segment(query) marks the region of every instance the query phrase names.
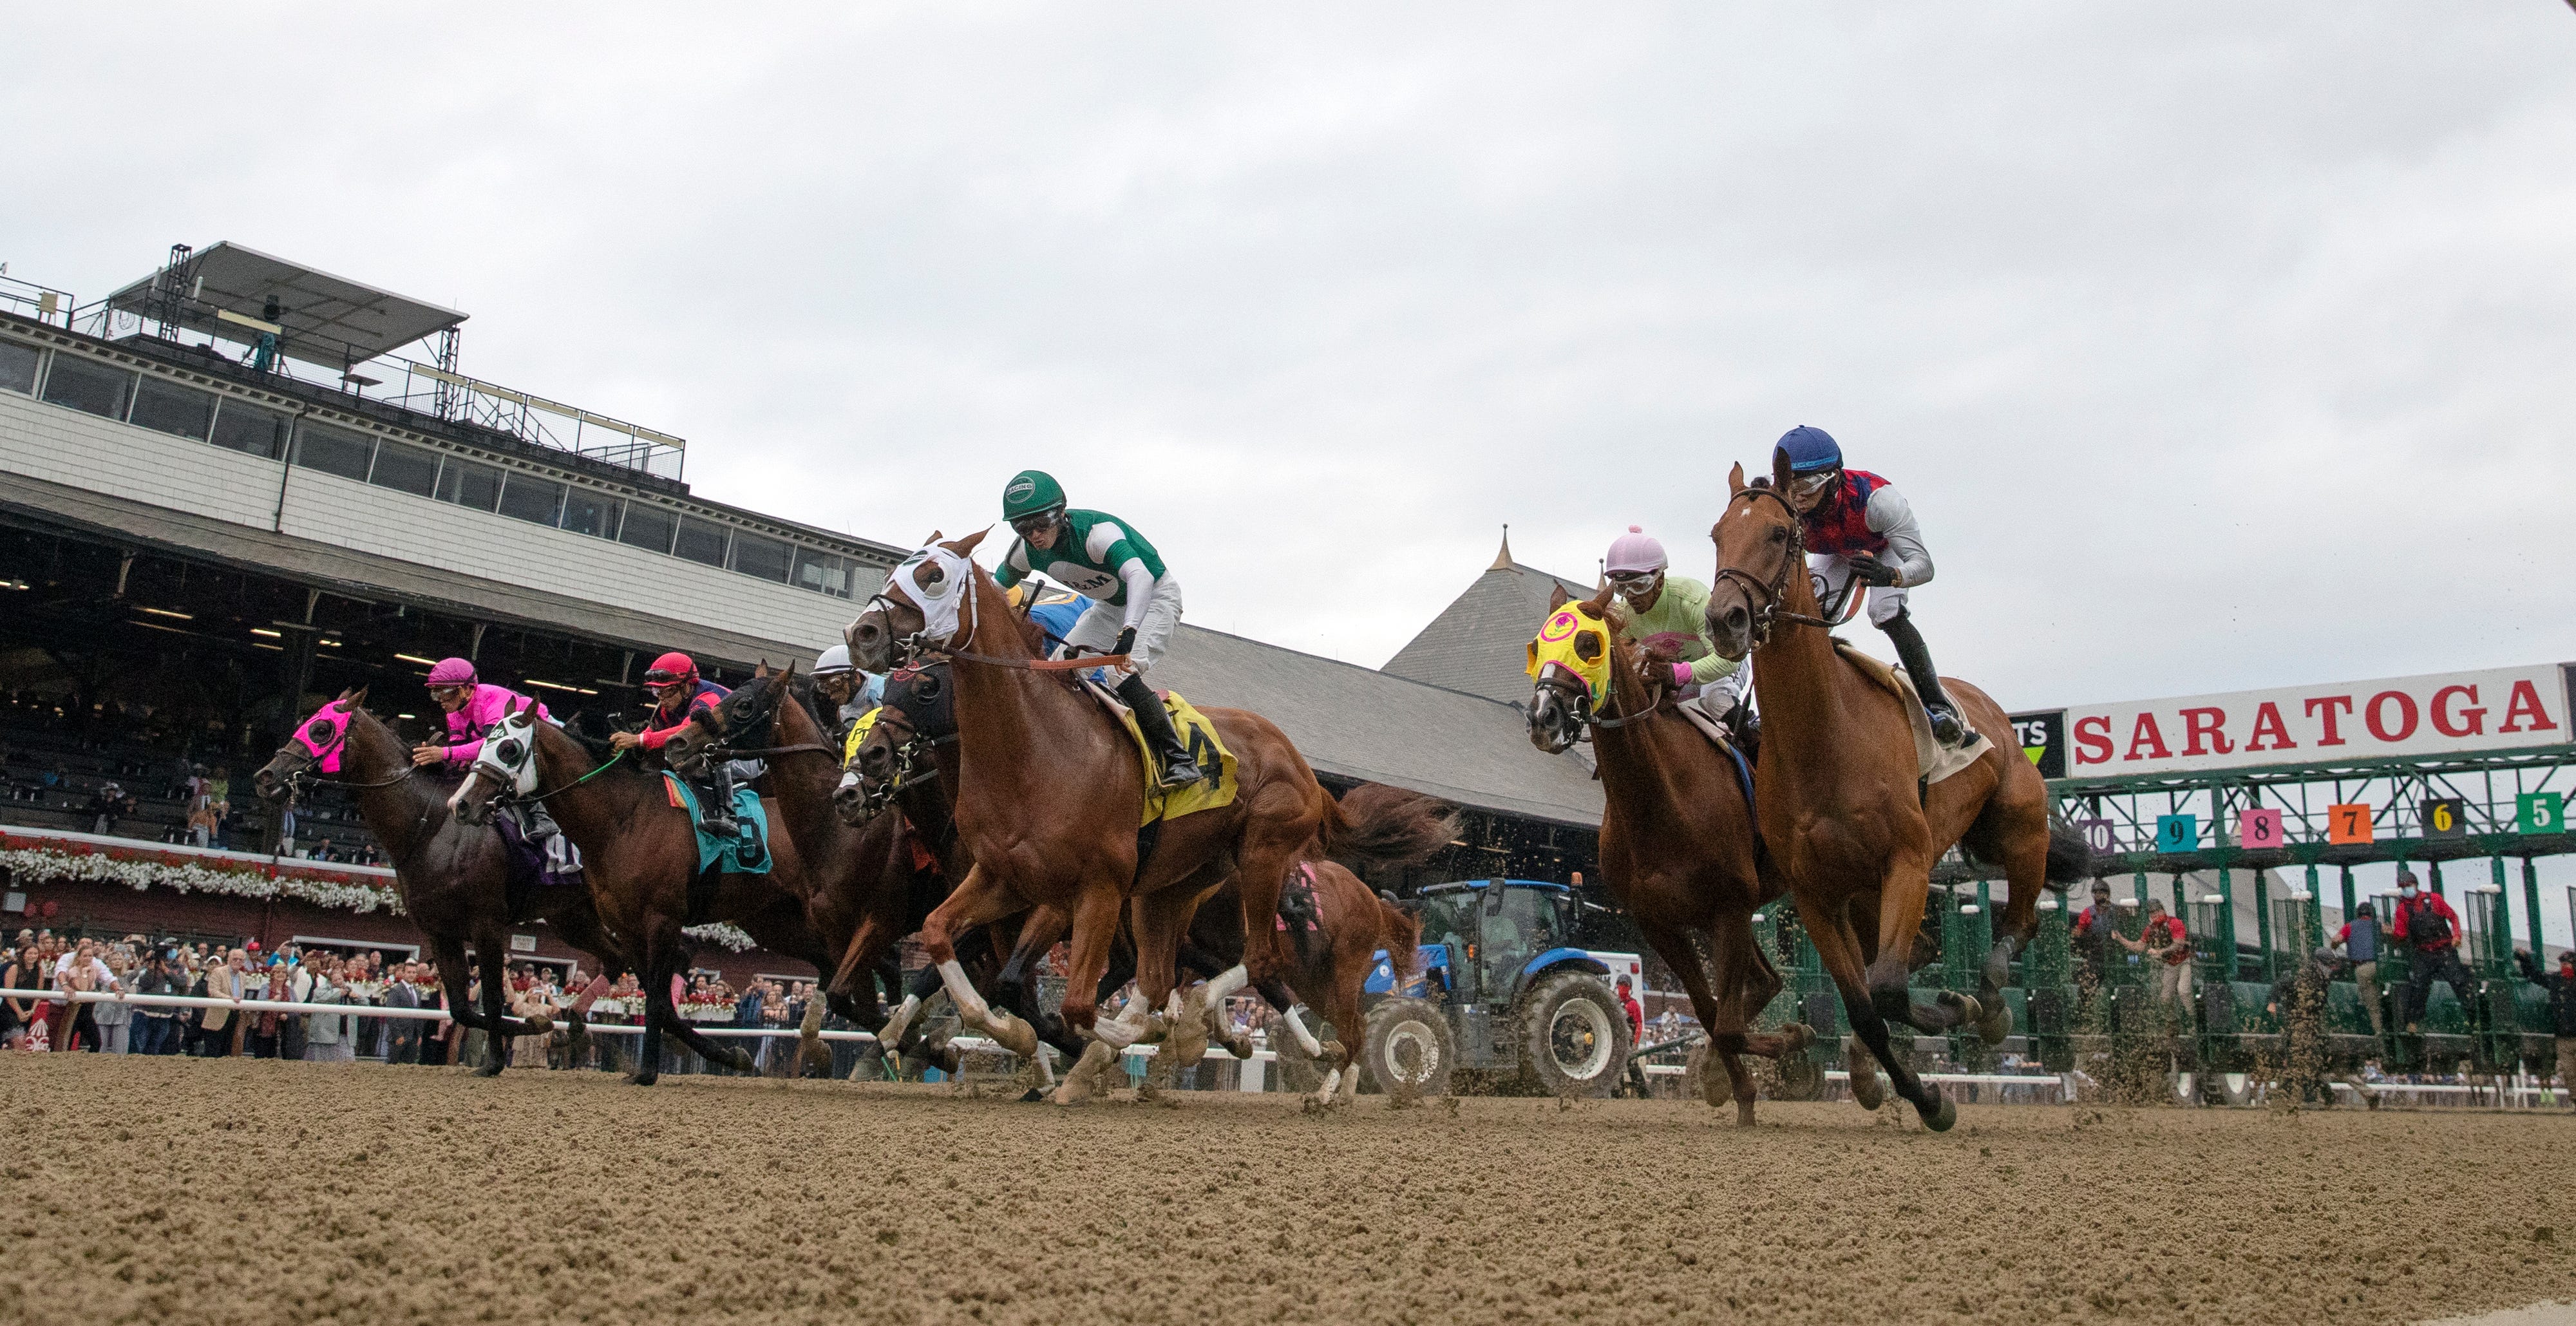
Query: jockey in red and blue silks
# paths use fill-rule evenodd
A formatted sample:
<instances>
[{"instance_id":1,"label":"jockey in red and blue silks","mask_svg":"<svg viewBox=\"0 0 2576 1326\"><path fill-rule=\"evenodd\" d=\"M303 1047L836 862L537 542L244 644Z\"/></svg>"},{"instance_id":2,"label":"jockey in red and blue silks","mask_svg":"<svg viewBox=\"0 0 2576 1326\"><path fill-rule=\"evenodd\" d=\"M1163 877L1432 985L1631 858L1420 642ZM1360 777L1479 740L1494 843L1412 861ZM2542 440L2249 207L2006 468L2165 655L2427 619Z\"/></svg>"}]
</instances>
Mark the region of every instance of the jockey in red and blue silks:
<instances>
[{"instance_id":1,"label":"jockey in red and blue silks","mask_svg":"<svg viewBox=\"0 0 2576 1326\"><path fill-rule=\"evenodd\" d=\"M728 688L702 679L692 657L674 650L657 658L646 671L643 685L655 702L639 733L615 733L610 740L618 751L636 747L657 752L698 713L712 709L730 693ZM737 836L741 829L732 814L733 782L729 761L709 761L708 785L699 787L702 829L719 836Z\"/></svg>"},{"instance_id":2,"label":"jockey in red and blue silks","mask_svg":"<svg viewBox=\"0 0 2576 1326\"><path fill-rule=\"evenodd\" d=\"M411 758L417 767L441 763L468 765L479 755L484 734L514 707L533 703L538 717L554 721L542 704L502 686L480 683L472 662L451 656L434 665L426 683L430 693L444 711L449 740L445 743L425 742L415 747Z\"/></svg>"},{"instance_id":3,"label":"jockey in red and blue silks","mask_svg":"<svg viewBox=\"0 0 2576 1326\"><path fill-rule=\"evenodd\" d=\"M1947 745L1963 745L1976 735L1943 691L1926 647L1907 610L1908 589L1931 581L1935 571L1918 524L1906 499L1883 477L1846 468L1837 442L1824 430L1802 425L1781 436L1776 451L1786 457L1793 475L1787 497L1800 516L1818 596L1829 613L1839 609L1855 581L1866 587L1870 622L1886 632L1927 711L1935 738Z\"/></svg>"}]
</instances>

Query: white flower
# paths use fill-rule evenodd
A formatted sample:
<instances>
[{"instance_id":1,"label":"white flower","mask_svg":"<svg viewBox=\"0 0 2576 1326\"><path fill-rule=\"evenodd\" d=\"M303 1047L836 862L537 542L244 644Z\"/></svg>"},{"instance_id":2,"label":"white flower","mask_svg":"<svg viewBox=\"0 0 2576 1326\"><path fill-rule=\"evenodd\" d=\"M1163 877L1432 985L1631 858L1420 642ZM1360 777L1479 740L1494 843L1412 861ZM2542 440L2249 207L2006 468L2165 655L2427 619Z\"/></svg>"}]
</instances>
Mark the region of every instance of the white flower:
<instances>
[{"instance_id":1,"label":"white flower","mask_svg":"<svg viewBox=\"0 0 2576 1326\"><path fill-rule=\"evenodd\" d=\"M394 888L310 874L281 865L273 876L265 865L216 866L201 861L162 859L149 847L139 845L133 849L107 848L75 850L45 846L0 847L0 864L22 882L74 881L121 884L140 891L156 887L256 899L288 898L340 910L371 912L382 909L401 914L400 896Z\"/></svg>"}]
</instances>

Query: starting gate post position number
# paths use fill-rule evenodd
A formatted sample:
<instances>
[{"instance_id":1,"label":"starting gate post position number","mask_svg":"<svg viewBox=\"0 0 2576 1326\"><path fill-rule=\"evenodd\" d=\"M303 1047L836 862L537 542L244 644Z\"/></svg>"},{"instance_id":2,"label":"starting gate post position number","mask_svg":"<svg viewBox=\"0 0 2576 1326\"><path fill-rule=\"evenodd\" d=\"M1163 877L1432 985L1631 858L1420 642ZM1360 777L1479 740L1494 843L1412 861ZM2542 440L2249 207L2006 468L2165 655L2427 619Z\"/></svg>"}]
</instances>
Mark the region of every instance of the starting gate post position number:
<instances>
[{"instance_id":1,"label":"starting gate post position number","mask_svg":"<svg viewBox=\"0 0 2576 1326\"><path fill-rule=\"evenodd\" d=\"M2517 797L2517 820L2519 831L2527 835L2557 833L2565 831L2563 794L2553 791L2521 793Z\"/></svg>"},{"instance_id":2,"label":"starting gate post position number","mask_svg":"<svg viewBox=\"0 0 2576 1326\"><path fill-rule=\"evenodd\" d=\"M2338 845L2366 845L2374 841L2373 807L2366 803L2336 804L2329 807L2329 842Z\"/></svg>"},{"instance_id":3,"label":"starting gate post position number","mask_svg":"<svg viewBox=\"0 0 2576 1326\"><path fill-rule=\"evenodd\" d=\"M2424 801L2422 811L2424 836L2428 838L2465 838L2467 831L2466 801L2460 798L2440 798Z\"/></svg>"},{"instance_id":4,"label":"starting gate post position number","mask_svg":"<svg viewBox=\"0 0 2576 1326\"><path fill-rule=\"evenodd\" d=\"M2256 808L2243 811L2239 817L2239 830L2240 844L2243 848L2260 850L2280 847L2286 842L2283 812L2276 808Z\"/></svg>"},{"instance_id":5,"label":"starting gate post position number","mask_svg":"<svg viewBox=\"0 0 2576 1326\"><path fill-rule=\"evenodd\" d=\"M2190 852L2196 849L2198 837L2197 816L2190 814L2167 814L2157 816L2156 850L2160 853L2171 854Z\"/></svg>"}]
</instances>

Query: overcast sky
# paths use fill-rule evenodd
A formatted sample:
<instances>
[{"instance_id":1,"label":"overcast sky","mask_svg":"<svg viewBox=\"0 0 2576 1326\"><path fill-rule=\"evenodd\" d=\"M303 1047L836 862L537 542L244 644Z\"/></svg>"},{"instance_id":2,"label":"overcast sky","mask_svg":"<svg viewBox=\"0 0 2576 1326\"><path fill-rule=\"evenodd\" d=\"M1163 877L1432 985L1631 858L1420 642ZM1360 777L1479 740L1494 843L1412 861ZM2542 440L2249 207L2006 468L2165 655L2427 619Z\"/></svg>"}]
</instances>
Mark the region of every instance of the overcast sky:
<instances>
[{"instance_id":1,"label":"overcast sky","mask_svg":"<svg viewBox=\"0 0 2576 1326\"><path fill-rule=\"evenodd\" d=\"M466 372L688 437L690 482L706 496L898 543L991 521L1006 477L1035 464L1161 545L1199 624L1377 665L1488 565L1504 521L1522 561L1583 577L1622 526L1643 523L1703 580L1726 469L1805 421L1911 495L1940 569L1915 608L1941 663L2018 707L2576 658L2576 581L2567 573L2576 310L2576 15L2562 2L2191 4L2128 5L1395 7L1251 6L593 7L551 25L515 7L11 8L12 76L0 86L1 260L87 300L150 270L170 242L234 241L467 311Z\"/></svg>"}]
</instances>

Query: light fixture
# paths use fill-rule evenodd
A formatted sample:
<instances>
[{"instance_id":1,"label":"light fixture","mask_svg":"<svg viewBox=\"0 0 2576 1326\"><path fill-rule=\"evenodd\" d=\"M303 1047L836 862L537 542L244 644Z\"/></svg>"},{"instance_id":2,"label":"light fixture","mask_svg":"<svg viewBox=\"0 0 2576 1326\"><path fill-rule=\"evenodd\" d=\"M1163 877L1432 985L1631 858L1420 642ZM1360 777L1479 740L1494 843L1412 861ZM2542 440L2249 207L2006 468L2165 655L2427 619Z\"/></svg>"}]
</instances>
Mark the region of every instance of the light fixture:
<instances>
[{"instance_id":1,"label":"light fixture","mask_svg":"<svg viewBox=\"0 0 2576 1326\"><path fill-rule=\"evenodd\" d=\"M256 636L271 640L282 639L282 634L274 629L264 628L251 628L250 633Z\"/></svg>"},{"instance_id":2,"label":"light fixture","mask_svg":"<svg viewBox=\"0 0 2576 1326\"><path fill-rule=\"evenodd\" d=\"M183 612L153 607L139 607L139 611L147 614L185 621L193 620L193 615Z\"/></svg>"},{"instance_id":3,"label":"light fixture","mask_svg":"<svg viewBox=\"0 0 2576 1326\"><path fill-rule=\"evenodd\" d=\"M318 640L319 644L332 647L341 647L343 642L337 639L323 638Z\"/></svg>"},{"instance_id":4,"label":"light fixture","mask_svg":"<svg viewBox=\"0 0 2576 1326\"><path fill-rule=\"evenodd\" d=\"M398 719L405 720L413 720L416 716L409 713L402 713L397 715Z\"/></svg>"},{"instance_id":5,"label":"light fixture","mask_svg":"<svg viewBox=\"0 0 2576 1326\"><path fill-rule=\"evenodd\" d=\"M408 653L398 653L394 656L399 660L432 667L436 666L437 661Z\"/></svg>"},{"instance_id":6,"label":"light fixture","mask_svg":"<svg viewBox=\"0 0 2576 1326\"><path fill-rule=\"evenodd\" d=\"M21 591L29 589L30 585L23 580L14 578L0 582L0 589L16 590Z\"/></svg>"},{"instance_id":7,"label":"light fixture","mask_svg":"<svg viewBox=\"0 0 2576 1326\"><path fill-rule=\"evenodd\" d=\"M525 685L570 693L588 694L595 695L596 691L575 686L535 679L525 679Z\"/></svg>"}]
</instances>

